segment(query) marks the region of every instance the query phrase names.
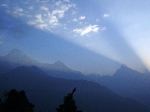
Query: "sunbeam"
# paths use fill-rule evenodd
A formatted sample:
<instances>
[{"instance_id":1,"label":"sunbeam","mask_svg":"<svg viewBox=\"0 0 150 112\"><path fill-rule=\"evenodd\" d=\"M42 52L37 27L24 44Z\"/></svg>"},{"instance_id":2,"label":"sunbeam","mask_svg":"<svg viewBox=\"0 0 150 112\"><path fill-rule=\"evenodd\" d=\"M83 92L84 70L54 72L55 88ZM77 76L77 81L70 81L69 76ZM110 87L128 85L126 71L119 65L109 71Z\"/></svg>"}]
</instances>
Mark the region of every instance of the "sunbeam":
<instances>
[{"instance_id":1,"label":"sunbeam","mask_svg":"<svg viewBox=\"0 0 150 112\"><path fill-rule=\"evenodd\" d=\"M132 2L128 0L124 2L117 1L113 2L109 0L103 0L99 1L95 0L91 1L89 0L85 3L78 1L72 0L34 0L36 1L29 0L17 2L13 2L10 0L0 1L0 9L4 11L11 16L19 20L28 25L38 29L42 31L47 32L58 35L71 42L88 49L100 55L102 55L121 64L124 64L133 69L143 72L147 69L150 69L150 65L149 58L150 53L148 48L150 47L149 43L150 41L149 37L150 33L149 34L150 25L147 23L150 16L148 13L148 9L150 2L146 0L146 3L136 2ZM13 31L20 32L23 30L21 29L15 28L15 25L10 25L9 28L13 28ZM20 33L15 33L14 37L18 36L21 37ZM84 5L86 3L85 7L80 7ZM90 6L93 4L94 8ZM132 7L133 3L135 7Z\"/></svg>"}]
</instances>

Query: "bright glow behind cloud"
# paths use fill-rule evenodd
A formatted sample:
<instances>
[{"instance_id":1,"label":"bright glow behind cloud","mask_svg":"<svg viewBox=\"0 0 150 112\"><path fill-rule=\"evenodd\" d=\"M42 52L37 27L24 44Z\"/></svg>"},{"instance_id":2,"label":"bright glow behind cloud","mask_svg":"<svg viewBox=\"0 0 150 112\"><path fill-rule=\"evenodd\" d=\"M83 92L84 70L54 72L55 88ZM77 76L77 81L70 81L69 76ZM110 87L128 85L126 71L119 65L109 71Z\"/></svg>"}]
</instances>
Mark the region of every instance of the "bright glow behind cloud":
<instances>
[{"instance_id":1,"label":"bright glow behind cloud","mask_svg":"<svg viewBox=\"0 0 150 112\"><path fill-rule=\"evenodd\" d=\"M150 28L147 22L143 22L145 21L149 21L144 18L139 19L141 20L136 21L133 19L134 22L133 23L129 25L128 23L127 28L124 27L124 32L127 38L126 39L128 42L132 47L137 54L143 62L147 68L148 70L150 67L150 56L149 58L150 54L150 50L149 52L150 44L149 45L150 41L150 37L149 39L150 31L149 33L150 29ZM137 17L140 18L140 16ZM133 18L135 17L130 17Z\"/></svg>"},{"instance_id":2,"label":"bright glow behind cloud","mask_svg":"<svg viewBox=\"0 0 150 112\"><path fill-rule=\"evenodd\" d=\"M145 66L150 70L150 50L149 51L150 45L150 31L150 25L148 17L149 19L150 17L149 10L149 6L150 2L149 0L141 1L129 1L129 0L124 3L118 2L111 5L113 6L112 9L114 10L110 10L111 13L116 16L113 19L113 20L118 26L122 31L125 38L124 38L128 43L137 55L142 61ZM119 5L119 6L123 8L122 9L121 11L119 7L116 7ZM134 4L135 7L131 6ZM116 13L117 11L117 15Z\"/></svg>"}]
</instances>

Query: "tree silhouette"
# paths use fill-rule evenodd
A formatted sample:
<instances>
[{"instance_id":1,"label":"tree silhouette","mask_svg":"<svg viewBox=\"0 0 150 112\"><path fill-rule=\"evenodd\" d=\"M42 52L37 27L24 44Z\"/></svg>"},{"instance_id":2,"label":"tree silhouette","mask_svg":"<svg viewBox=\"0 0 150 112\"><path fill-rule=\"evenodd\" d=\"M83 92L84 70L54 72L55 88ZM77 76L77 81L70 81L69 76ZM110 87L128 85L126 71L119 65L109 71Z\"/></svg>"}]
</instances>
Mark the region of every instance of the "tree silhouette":
<instances>
[{"instance_id":1,"label":"tree silhouette","mask_svg":"<svg viewBox=\"0 0 150 112\"><path fill-rule=\"evenodd\" d=\"M0 112L33 112L33 106L34 108L33 104L30 103L27 98L24 91L21 91L19 92L13 89L14 90L12 90L5 95L4 101L0 101Z\"/></svg>"},{"instance_id":2,"label":"tree silhouette","mask_svg":"<svg viewBox=\"0 0 150 112\"><path fill-rule=\"evenodd\" d=\"M76 90L76 88L74 88L72 92L67 94L64 98L64 100L63 104L62 104L58 106L60 107L56 108L57 112L82 112L78 110L77 111L77 107L75 102L73 96Z\"/></svg>"}]
</instances>

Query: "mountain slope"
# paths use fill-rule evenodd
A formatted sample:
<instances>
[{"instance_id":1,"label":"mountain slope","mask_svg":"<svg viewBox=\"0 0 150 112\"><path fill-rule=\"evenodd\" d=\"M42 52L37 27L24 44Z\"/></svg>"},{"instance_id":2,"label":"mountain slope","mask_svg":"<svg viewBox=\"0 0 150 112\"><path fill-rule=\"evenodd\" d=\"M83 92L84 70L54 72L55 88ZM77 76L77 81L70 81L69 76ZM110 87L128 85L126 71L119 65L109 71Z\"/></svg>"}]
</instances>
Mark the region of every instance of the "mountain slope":
<instances>
[{"instance_id":1,"label":"mountain slope","mask_svg":"<svg viewBox=\"0 0 150 112\"><path fill-rule=\"evenodd\" d=\"M55 111L55 109L62 101L63 96L67 93L73 88L76 87L77 89L76 96L77 104L81 110L83 110L87 112L101 112L99 111L106 112L149 112L149 111L146 106L129 99L121 97L104 87L99 85L99 84L88 81L82 80L68 80L59 78L55 78L48 75L37 67L27 67L23 66L15 69L5 74L1 74L0 83L0 91L8 90L13 88L20 89L24 89L33 103L36 104L36 107L44 112L45 111Z\"/></svg>"}]
</instances>

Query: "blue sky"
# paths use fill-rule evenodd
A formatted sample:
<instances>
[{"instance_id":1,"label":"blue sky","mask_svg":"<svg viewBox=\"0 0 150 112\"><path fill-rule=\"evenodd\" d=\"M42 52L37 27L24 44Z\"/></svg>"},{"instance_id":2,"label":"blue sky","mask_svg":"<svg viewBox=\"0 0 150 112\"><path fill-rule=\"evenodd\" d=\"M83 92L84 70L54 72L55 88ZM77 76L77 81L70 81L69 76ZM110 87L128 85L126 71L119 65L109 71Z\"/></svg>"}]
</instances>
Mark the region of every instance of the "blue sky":
<instances>
[{"instance_id":1,"label":"blue sky","mask_svg":"<svg viewBox=\"0 0 150 112\"><path fill-rule=\"evenodd\" d=\"M139 71L143 71L146 69L150 69L150 65L149 58L150 53L149 49L150 35L149 9L150 1L148 0L143 1L141 0L128 0L124 1L120 0L85 0L87 1L79 0L27 0L23 1L19 0L6 0L0 1L1 19L1 29L0 40L1 52L5 53L6 52L13 48L18 48L28 53L32 56L41 60L42 61L46 61L53 62L57 60L61 60L71 67L84 72L88 71L88 73L100 73L100 72L108 74L117 69L118 67L115 63L124 64L131 68ZM108 71L102 69L108 65L110 66ZM111 60L111 64L104 60L102 63L103 57L106 60ZM80 61L87 58L87 61L83 61ZM70 49L68 47L72 48L72 50L66 51ZM88 52L86 55L85 51ZM72 51L73 49L75 53Z\"/></svg>"}]
</instances>

